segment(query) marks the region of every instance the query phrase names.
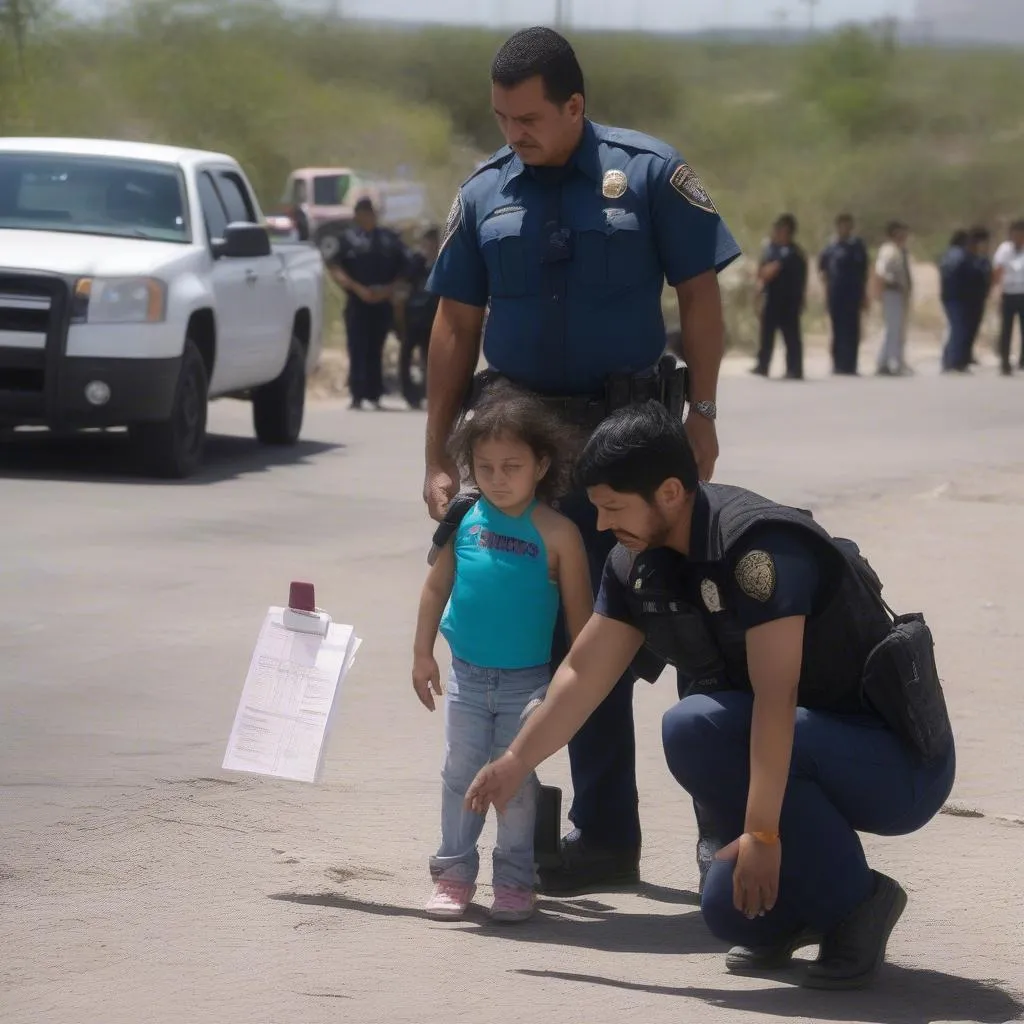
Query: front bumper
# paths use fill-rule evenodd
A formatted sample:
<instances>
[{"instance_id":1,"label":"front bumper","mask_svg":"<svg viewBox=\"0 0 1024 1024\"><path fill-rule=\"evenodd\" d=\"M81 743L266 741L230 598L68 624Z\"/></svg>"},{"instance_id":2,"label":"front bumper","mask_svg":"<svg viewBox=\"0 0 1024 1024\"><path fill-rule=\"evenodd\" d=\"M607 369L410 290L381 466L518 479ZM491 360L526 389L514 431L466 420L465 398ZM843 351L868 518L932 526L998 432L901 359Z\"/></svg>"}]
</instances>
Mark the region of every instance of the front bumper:
<instances>
[{"instance_id":1,"label":"front bumper","mask_svg":"<svg viewBox=\"0 0 1024 1024\"><path fill-rule=\"evenodd\" d=\"M55 275L2 273L0 277L0 296L8 305L0 310L0 426L41 425L57 429L120 426L135 422L160 421L170 417L182 356L147 358L68 355L70 287L67 281Z\"/></svg>"}]
</instances>

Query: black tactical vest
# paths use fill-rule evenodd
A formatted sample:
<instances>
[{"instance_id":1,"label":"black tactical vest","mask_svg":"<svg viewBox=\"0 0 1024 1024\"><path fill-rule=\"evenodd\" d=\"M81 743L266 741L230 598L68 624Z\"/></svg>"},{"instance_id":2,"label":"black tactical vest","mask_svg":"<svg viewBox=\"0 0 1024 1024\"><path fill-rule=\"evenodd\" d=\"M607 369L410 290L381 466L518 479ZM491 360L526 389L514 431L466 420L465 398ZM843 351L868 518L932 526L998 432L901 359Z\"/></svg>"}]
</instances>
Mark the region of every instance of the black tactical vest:
<instances>
[{"instance_id":1,"label":"black tactical vest","mask_svg":"<svg viewBox=\"0 0 1024 1024\"><path fill-rule=\"evenodd\" d=\"M861 680L868 655L893 627L881 598L882 583L852 541L831 537L807 511L780 505L750 491L726 485L707 484L702 487L709 509L705 562L721 563L724 571L730 550L753 528L769 524L789 524L805 531L822 555L823 594L817 610L806 621L798 702L803 707L849 713L865 711ZM716 611L680 600L679 579L664 570L664 560L638 556L619 546L611 554L611 564L617 577L624 582L633 615L645 633L647 648L687 677L693 689L750 689L744 631L728 606ZM634 668L642 677L650 679L652 673Z\"/></svg>"}]
</instances>

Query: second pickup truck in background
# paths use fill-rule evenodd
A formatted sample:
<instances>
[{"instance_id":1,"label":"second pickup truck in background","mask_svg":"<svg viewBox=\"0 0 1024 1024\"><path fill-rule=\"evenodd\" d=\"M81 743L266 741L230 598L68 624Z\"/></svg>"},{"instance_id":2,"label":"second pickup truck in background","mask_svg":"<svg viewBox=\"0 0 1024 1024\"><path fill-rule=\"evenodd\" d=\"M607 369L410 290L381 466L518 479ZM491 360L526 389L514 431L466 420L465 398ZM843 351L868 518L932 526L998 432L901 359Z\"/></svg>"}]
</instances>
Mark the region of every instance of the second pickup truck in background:
<instances>
[{"instance_id":1,"label":"second pickup truck in background","mask_svg":"<svg viewBox=\"0 0 1024 1024\"><path fill-rule=\"evenodd\" d=\"M0 138L0 428L39 424L58 429L125 426L149 473L166 477L189 476L201 465L209 399L226 396L251 400L256 437L266 444L295 444L303 422L307 376L320 358L323 324L323 260L317 248L307 244L272 244L258 201L241 167L228 155L147 144L85 139Z\"/></svg>"}]
</instances>

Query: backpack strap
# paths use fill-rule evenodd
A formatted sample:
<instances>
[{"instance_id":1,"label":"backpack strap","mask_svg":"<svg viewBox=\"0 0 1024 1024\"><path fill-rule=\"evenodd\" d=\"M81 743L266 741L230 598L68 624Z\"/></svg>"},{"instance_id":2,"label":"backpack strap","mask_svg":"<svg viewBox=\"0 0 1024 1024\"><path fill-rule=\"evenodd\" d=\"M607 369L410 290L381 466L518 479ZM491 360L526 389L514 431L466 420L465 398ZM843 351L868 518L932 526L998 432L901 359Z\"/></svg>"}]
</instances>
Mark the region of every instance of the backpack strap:
<instances>
[{"instance_id":1,"label":"backpack strap","mask_svg":"<svg viewBox=\"0 0 1024 1024\"><path fill-rule=\"evenodd\" d=\"M428 565L433 566L442 550L453 536L464 517L475 504L480 497L480 492L476 491L458 493L455 498L450 501L443 520L439 523L434 533L430 550L427 557Z\"/></svg>"}]
</instances>

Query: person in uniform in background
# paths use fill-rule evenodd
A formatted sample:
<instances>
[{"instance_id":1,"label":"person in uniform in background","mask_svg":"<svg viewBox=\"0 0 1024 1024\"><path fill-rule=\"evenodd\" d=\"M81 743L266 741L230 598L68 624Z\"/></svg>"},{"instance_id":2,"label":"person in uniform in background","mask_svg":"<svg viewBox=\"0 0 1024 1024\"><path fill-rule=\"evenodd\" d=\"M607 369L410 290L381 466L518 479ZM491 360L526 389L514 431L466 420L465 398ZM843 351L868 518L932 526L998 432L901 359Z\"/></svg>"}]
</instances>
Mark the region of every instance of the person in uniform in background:
<instances>
[{"instance_id":1,"label":"person in uniform in background","mask_svg":"<svg viewBox=\"0 0 1024 1024\"><path fill-rule=\"evenodd\" d=\"M349 360L349 386L352 409L360 410L366 401L380 410L384 390L382 364L384 344L393 324L392 300L397 282L406 272L410 256L400 237L392 230L379 226L372 200L363 197L354 207L354 223L340 235L338 249L328 265L332 277L347 294L344 316Z\"/></svg>"},{"instance_id":2,"label":"person in uniform in background","mask_svg":"<svg viewBox=\"0 0 1024 1024\"><path fill-rule=\"evenodd\" d=\"M901 222L893 221L886 226L887 241L879 248L874 269L874 290L880 299L884 325L883 336L877 360L877 374L883 376L897 376L908 375L912 372L906 361L906 344L909 322L910 300L913 286L908 252L909 228Z\"/></svg>"},{"instance_id":3,"label":"person in uniform in background","mask_svg":"<svg viewBox=\"0 0 1024 1024\"><path fill-rule=\"evenodd\" d=\"M403 395L410 408L420 409L423 397L423 393L413 380L411 372L413 355L418 351L424 376L426 372L430 334L438 304L438 297L427 290L426 284L437 257L441 233L437 227L431 226L423 234L420 247L410 257L405 277L410 285L410 292L404 306L403 326L399 368Z\"/></svg>"},{"instance_id":4,"label":"person in uniform in background","mask_svg":"<svg viewBox=\"0 0 1024 1024\"><path fill-rule=\"evenodd\" d=\"M991 234L985 226L976 226L970 230L968 237L968 250L970 258L970 273L967 300L968 330L967 360L966 367L979 362L972 351L980 333L993 283L993 269L990 253Z\"/></svg>"},{"instance_id":5,"label":"person in uniform in background","mask_svg":"<svg viewBox=\"0 0 1024 1024\"><path fill-rule=\"evenodd\" d=\"M842 213L835 220L835 237L820 255L818 267L825 290L832 331L831 353L834 373L838 375L857 375L862 316L866 309L869 266L867 250L862 240L854 234L855 223L852 214Z\"/></svg>"},{"instance_id":6,"label":"person in uniform in background","mask_svg":"<svg viewBox=\"0 0 1024 1024\"><path fill-rule=\"evenodd\" d=\"M753 372L766 377L769 373L776 332L781 330L786 350L786 379L803 380L803 348L801 328L801 317L805 306L808 271L807 259L801 247L796 244L797 221L793 215L787 213L779 217L774 224L770 240L762 254L758 274L758 284L761 294L761 326L759 352Z\"/></svg>"},{"instance_id":7,"label":"person in uniform in background","mask_svg":"<svg viewBox=\"0 0 1024 1024\"><path fill-rule=\"evenodd\" d=\"M673 147L643 133L596 124L586 116L584 76L569 41L549 28L535 27L516 32L499 49L491 66L491 103L508 144L480 165L456 193L428 288L440 297L429 354L424 498L433 519L441 519L458 488L458 476L444 448L471 390L481 342L490 373L541 396L564 417L567 428L587 432L612 409L665 394L682 375L659 372L667 336L660 302L666 281L676 291L691 393L686 425L703 478L710 478L718 455L716 390L724 343L724 325L718 273L738 257L739 248L693 169ZM618 682L573 739L569 752L574 794L569 816L576 829L563 838L553 866L541 870L541 891L564 894L638 882L641 843L632 704L635 675L624 666ZM595 582L614 540L598 531L595 510L580 490L559 501L559 511L574 521L583 536ZM551 655L556 666L567 649L561 628Z\"/></svg>"},{"instance_id":8,"label":"person in uniform in background","mask_svg":"<svg viewBox=\"0 0 1024 1024\"><path fill-rule=\"evenodd\" d=\"M1001 243L994 256L995 279L1001 290L1001 326L999 340L999 355L1002 375L1009 376L1013 373L1010 355L1015 319L1019 319L1021 342L1018 364L1024 371L1024 220L1018 220L1011 225L1009 238Z\"/></svg>"},{"instance_id":9,"label":"person in uniform in background","mask_svg":"<svg viewBox=\"0 0 1024 1024\"><path fill-rule=\"evenodd\" d=\"M741 487L699 483L693 455L681 424L653 402L616 412L595 430L577 464L601 523L620 539L605 567L594 612L552 680L544 700L501 756L480 771L468 790L466 806L477 813L505 807L529 773L566 743L645 643L659 647L692 673L695 685L662 716L662 740L667 766L676 780L705 809L729 844L717 854L700 901L703 920L718 939L735 944L724 961L731 972L754 973L785 969L797 948L819 945L819 957L805 968L802 985L820 989L853 989L869 985L884 960L889 935L906 907L907 895L895 880L870 867L857 832L889 836L913 835L935 817L952 790L956 769L955 741L932 649L933 637L922 615L893 616L882 596L882 584L853 542L830 535L808 512L777 503Z\"/></svg>"},{"instance_id":10,"label":"person in uniform in background","mask_svg":"<svg viewBox=\"0 0 1024 1024\"><path fill-rule=\"evenodd\" d=\"M969 360L969 341L970 337L968 307L969 258L967 249L969 237L967 231L959 229L952 236L948 247L939 262L940 296L948 324L947 340L942 353L941 365L943 372L964 372Z\"/></svg>"}]
</instances>

